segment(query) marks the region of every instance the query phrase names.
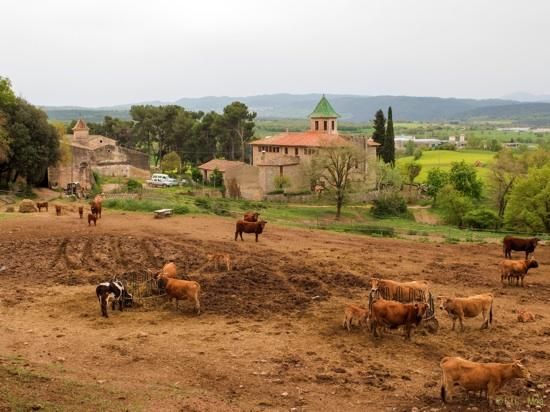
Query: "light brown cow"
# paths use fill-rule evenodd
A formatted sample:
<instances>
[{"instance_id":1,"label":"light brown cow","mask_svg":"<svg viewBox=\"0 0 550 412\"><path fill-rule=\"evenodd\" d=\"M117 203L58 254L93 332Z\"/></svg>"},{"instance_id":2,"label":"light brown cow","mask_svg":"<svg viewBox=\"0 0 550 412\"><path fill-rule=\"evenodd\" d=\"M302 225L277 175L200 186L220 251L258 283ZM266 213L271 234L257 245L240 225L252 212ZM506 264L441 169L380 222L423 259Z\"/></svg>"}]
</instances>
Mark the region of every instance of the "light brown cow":
<instances>
[{"instance_id":1,"label":"light brown cow","mask_svg":"<svg viewBox=\"0 0 550 412\"><path fill-rule=\"evenodd\" d=\"M509 380L516 378L523 378L530 379L530 375L526 368L518 361L510 363L480 363L471 361L458 357L444 357L440 363L442 374L441 399L445 402L452 399L452 392L456 383L468 390L486 390L490 406L494 403L497 391Z\"/></svg>"},{"instance_id":2,"label":"light brown cow","mask_svg":"<svg viewBox=\"0 0 550 412\"><path fill-rule=\"evenodd\" d=\"M56 214L57 216L61 216L62 212L62 206L58 205L55 205Z\"/></svg>"},{"instance_id":3,"label":"light brown cow","mask_svg":"<svg viewBox=\"0 0 550 412\"><path fill-rule=\"evenodd\" d=\"M470 297L450 298L444 296L440 296L440 309L447 311L447 312L453 321L452 330L454 330L456 321L458 319L461 327L461 331L464 331L464 327L463 322L464 318L475 317L481 313L483 318L483 322L480 329L488 328L490 323L492 323L493 313L493 304L494 296L490 293L475 295Z\"/></svg>"},{"instance_id":4,"label":"light brown cow","mask_svg":"<svg viewBox=\"0 0 550 412\"><path fill-rule=\"evenodd\" d=\"M201 289L199 283L195 281L190 281L170 278L160 274L157 277L159 287L164 288L170 301L175 298L176 302L176 308L177 310L179 300L189 299L194 300L196 313L200 315L200 293Z\"/></svg>"},{"instance_id":5,"label":"light brown cow","mask_svg":"<svg viewBox=\"0 0 550 412\"><path fill-rule=\"evenodd\" d=\"M372 304L371 313L371 326L374 337L378 336L378 329L384 327L394 329L400 326L405 326L406 334L405 339L410 339L411 330L413 326L418 326L422 320L428 308L427 303L403 303L382 299L380 299Z\"/></svg>"},{"instance_id":6,"label":"light brown cow","mask_svg":"<svg viewBox=\"0 0 550 412\"><path fill-rule=\"evenodd\" d=\"M512 278L516 278L516 286L520 285L519 284L519 280L521 279L521 286L524 287L524 278L530 268L538 268L538 262L532 258L531 259L519 260L504 260L500 263L501 275L501 281L504 285L506 279L508 279L508 283L511 284Z\"/></svg>"},{"instance_id":7,"label":"light brown cow","mask_svg":"<svg viewBox=\"0 0 550 412\"><path fill-rule=\"evenodd\" d=\"M518 322L524 323L528 322L532 322L536 320L534 314L524 309L519 309L517 310L518 316L517 315Z\"/></svg>"},{"instance_id":8,"label":"light brown cow","mask_svg":"<svg viewBox=\"0 0 550 412\"><path fill-rule=\"evenodd\" d=\"M166 263L158 274L157 276L160 277L160 276L164 276L168 278L176 278L177 276L177 268L174 262L168 262L170 263Z\"/></svg>"},{"instance_id":9,"label":"light brown cow","mask_svg":"<svg viewBox=\"0 0 550 412\"><path fill-rule=\"evenodd\" d=\"M393 300L406 303L417 301L426 301L429 293L428 289L429 287L429 282L422 280L416 281L402 282L386 279L381 279L373 277L370 281L371 291L378 294L387 300Z\"/></svg>"},{"instance_id":10,"label":"light brown cow","mask_svg":"<svg viewBox=\"0 0 550 412\"><path fill-rule=\"evenodd\" d=\"M358 326L366 327L368 322L368 317L369 313L368 309L360 305L352 304L348 304L345 308L345 316L343 322L343 327L347 328L348 332L350 331L350 326L352 326L355 321Z\"/></svg>"},{"instance_id":11,"label":"light brown cow","mask_svg":"<svg viewBox=\"0 0 550 412\"><path fill-rule=\"evenodd\" d=\"M94 214L97 218L101 218L102 210L102 203L104 199L104 195L102 194L100 195L96 195L94 199L90 204L92 214Z\"/></svg>"}]
</instances>

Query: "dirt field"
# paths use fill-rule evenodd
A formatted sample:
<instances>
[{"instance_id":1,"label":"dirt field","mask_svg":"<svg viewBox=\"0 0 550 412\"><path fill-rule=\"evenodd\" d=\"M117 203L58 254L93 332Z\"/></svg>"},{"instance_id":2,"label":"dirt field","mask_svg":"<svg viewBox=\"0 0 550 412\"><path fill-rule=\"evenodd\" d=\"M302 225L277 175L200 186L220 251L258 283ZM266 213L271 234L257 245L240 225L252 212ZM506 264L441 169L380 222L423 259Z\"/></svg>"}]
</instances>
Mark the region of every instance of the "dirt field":
<instances>
[{"instance_id":1,"label":"dirt field","mask_svg":"<svg viewBox=\"0 0 550 412\"><path fill-rule=\"evenodd\" d=\"M541 266L528 274L525 287L501 287L497 264L503 255L498 244L436 244L284 228L269 225L257 244L249 234L242 243L233 241L234 225L232 219L187 216L155 220L149 215L116 213L106 210L97 227L90 227L73 212L57 217L51 212L0 219L0 264L7 267L0 275L0 410L56 409L60 410L234 411L238 410L321 411L435 410L472 410L485 408L486 402L461 391L453 403L444 406L439 399L440 358L455 355L481 361L507 361L521 357L533 376L530 384L519 380L505 386L501 399L510 403L512 410L550 410L550 246L540 246L535 255ZM341 327L345 302L367 302L367 280L375 273L398 280L425 279L431 282L434 294L466 295L487 292L495 293L493 328L480 331L481 318L465 320L465 333L451 332L449 317L437 311L441 328L435 336L418 329L408 343L398 330L378 339L359 329L349 333ZM195 316L191 302L180 304L179 312L169 303L112 312L108 319L102 318L95 293L97 283L118 275L157 269L171 259L191 278L202 284L202 315ZM204 266L208 252L230 253L236 260L230 273ZM514 311L521 306L538 315L534 323L517 323Z\"/></svg>"}]
</instances>

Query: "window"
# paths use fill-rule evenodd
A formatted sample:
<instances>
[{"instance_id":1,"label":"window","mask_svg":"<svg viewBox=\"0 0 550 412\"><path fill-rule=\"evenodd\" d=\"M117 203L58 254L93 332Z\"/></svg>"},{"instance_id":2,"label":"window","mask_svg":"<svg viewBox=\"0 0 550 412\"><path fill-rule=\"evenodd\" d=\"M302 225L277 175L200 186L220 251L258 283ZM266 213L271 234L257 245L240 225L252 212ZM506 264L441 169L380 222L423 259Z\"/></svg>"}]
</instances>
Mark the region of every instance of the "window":
<instances>
[{"instance_id":1,"label":"window","mask_svg":"<svg viewBox=\"0 0 550 412\"><path fill-rule=\"evenodd\" d=\"M328 128L328 122L326 119L324 122L324 130L327 130Z\"/></svg>"},{"instance_id":2,"label":"window","mask_svg":"<svg viewBox=\"0 0 550 412\"><path fill-rule=\"evenodd\" d=\"M319 130L319 121L316 120L315 123L315 129L316 131Z\"/></svg>"},{"instance_id":3,"label":"window","mask_svg":"<svg viewBox=\"0 0 550 412\"><path fill-rule=\"evenodd\" d=\"M285 154L288 154L288 147L285 147L284 150Z\"/></svg>"},{"instance_id":4,"label":"window","mask_svg":"<svg viewBox=\"0 0 550 412\"><path fill-rule=\"evenodd\" d=\"M307 155L313 155L317 153L317 150L315 149L308 148L304 148L304 154Z\"/></svg>"},{"instance_id":5,"label":"window","mask_svg":"<svg viewBox=\"0 0 550 412\"><path fill-rule=\"evenodd\" d=\"M335 130L335 122L333 119L331 122L331 129L334 130Z\"/></svg>"},{"instance_id":6,"label":"window","mask_svg":"<svg viewBox=\"0 0 550 412\"><path fill-rule=\"evenodd\" d=\"M297 148L295 148L295 156L298 156L299 154L299 149Z\"/></svg>"}]
</instances>

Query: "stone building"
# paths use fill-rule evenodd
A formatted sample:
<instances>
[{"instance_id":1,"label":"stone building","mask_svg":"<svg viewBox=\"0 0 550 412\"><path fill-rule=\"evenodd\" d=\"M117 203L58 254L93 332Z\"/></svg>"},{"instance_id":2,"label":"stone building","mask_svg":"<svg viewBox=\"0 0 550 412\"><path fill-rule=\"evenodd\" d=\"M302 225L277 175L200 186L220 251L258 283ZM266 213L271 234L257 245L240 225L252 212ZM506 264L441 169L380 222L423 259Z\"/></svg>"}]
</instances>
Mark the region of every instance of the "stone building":
<instances>
[{"instance_id":1,"label":"stone building","mask_svg":"<svg viewBox=\"0 0 550 412\"><path fill-rule=\"evenodd\" d=\"M92 171L107 176L149 178L150 174L148 154L117 145L116 140L100 135L90 135L88 127L83 119L79 119L73 128L73 134L64 136L64 144L69 145L69 156L55 166L48 169L48 185L53 188L58 187L65 188L69 182L79 182L84 190L90 190L93 180Z\"/></svg>"},{"instance_id":2,"label":"stone building","mask_svg":"<svg viewBox=\"0 0 550 412\"><path fill-rule=\"evenodd\" d=\"M225 173L230 169L239 166L245 165L245 163L238 161L233 161L221 159L213 159L197 167L201 170L204 182L208 182L214 170L217 170L225 176Z\"/></svg>"},{"instance_id":3,"label":"stone building","mask_svg":"<svg viewBox=\"0 0 550 412\"><path fill-rule=\"evenodd\" d=\"M356 175L362 178L369 186L374 187L375 182L374 169L369 166L376 162L376 148L378 144L365 137L356 137L340 135L338 131L338 120L340 116L332 107L328 100L323 96L309 117L310 127L308 131L300 132L287 132L257 140L250 143L252 147L252 165L245 165L232 168L225 173L225 179L231 178L236 180L240 188L241 194L244 198L255 199L261 199L268 193L276 189L276 176L285 176L290 185L287 190L294 191L310 190L312 183L308 175L307 170L312 159L327 145L344 145L355 144L359 150L364 151L366 161L361 165L357 165Z\"/></svg>"}]
</instances>

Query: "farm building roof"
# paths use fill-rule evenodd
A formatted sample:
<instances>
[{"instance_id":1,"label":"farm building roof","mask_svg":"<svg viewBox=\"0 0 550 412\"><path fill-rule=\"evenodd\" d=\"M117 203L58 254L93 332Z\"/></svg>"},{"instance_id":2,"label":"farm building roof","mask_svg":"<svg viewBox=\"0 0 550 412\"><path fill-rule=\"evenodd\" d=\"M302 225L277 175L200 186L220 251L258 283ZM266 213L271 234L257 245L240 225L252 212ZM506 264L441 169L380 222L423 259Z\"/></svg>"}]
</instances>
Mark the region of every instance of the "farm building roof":
<instances>
[{"instance_id":1,"label":"farm building roof","mask_svg":"<svg viewBox=\"0 0 550 412\"><path fill-rule=\"evenodd\" d=\"M309 116L311 118L336 118L341 117L333 108L329 102L323 94L321 99L317 105L314 110Z\"/></svg>"},{"instance_id":2,"label":"farm building roof","mask_svg":"<svg viewBox=\"0 0 550 412\"><path fill-rule=\"evenodd\" d=\"M304 132L287 132L257 140L250 143L252 145L280 146L297 147L320 147L329 144L345 145L349 143L349 140L342 136L337 134L332 134L309 131ZM379 144L370 139L366 142L368 146L378 146Z\"/></svg>"},{"instance_id":3,"label":"farm building roof","mask_svg":"<svg viewBox=\"0 0 550 412\"><path fill-rule=\"evenodd\" d=\"M203 170L212 171L216 169L220 171L220 172L224 172L229 169L238 166L245 165L245 163L240 161L233 161L221 159L213 159L199 166L198 168Z\"/></svg>"}]
</instances>

